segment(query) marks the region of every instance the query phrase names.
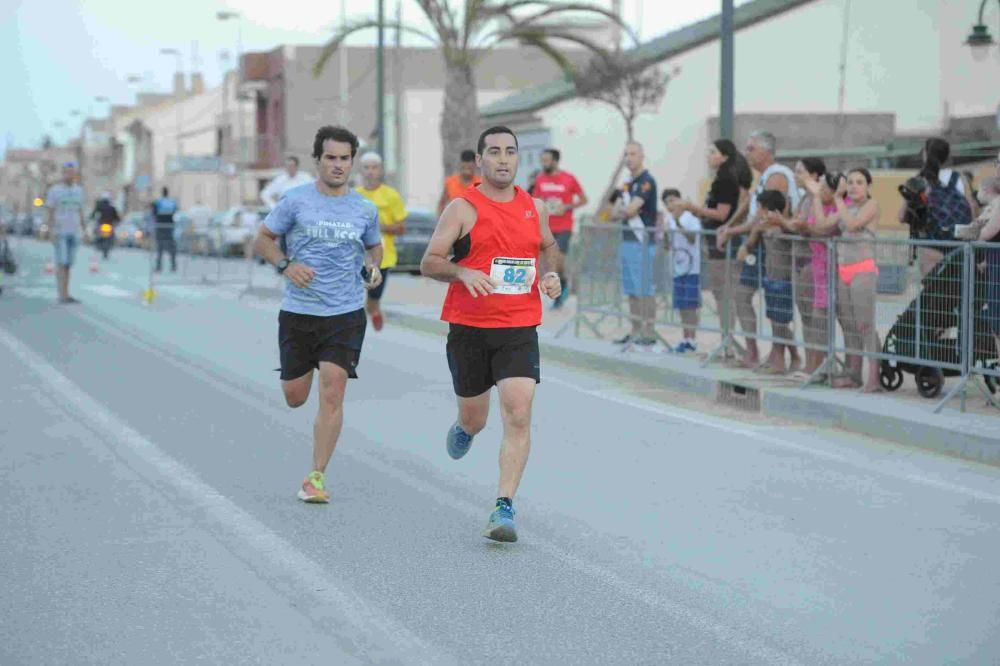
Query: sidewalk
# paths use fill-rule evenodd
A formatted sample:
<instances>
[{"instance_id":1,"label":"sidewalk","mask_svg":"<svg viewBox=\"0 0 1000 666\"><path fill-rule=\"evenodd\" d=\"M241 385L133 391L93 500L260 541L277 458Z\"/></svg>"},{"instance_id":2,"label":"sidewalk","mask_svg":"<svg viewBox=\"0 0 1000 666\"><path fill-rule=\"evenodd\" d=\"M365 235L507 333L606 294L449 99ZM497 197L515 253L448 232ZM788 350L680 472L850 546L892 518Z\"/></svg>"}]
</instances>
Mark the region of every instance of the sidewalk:
<instances>
[{"instance_id":1,"label":"sidewalk","mask_svg":"<svg viewBox=\"0 0 1000 666\"><path fill-rule=\"evenodd\" d=\"M1000 466L1000 411L989 405L972 382L968 388L967 412L957 410L957 399L936 415L932 411L937 401L920 398L911 376L897 392L871 395L851 390L835 390L820 386L801 388L805 376L773 377L725 367L718 363L701 367L707 352L692 357L652 352L623 352L608 340L573 336L573 299L560 311L546 310L539 336L544 358L702 397L707 401L739 407L762 414L818 426L835 427L885 440ZM383 304L388 320L420 330L444 335L448 326L439 320L440 308L447 286L417 277L392 275ZM718 343L704 336L700 341L702 350L708 352ZM949 378L949 387L959 379Z\"/></svg>"}]
</instances>

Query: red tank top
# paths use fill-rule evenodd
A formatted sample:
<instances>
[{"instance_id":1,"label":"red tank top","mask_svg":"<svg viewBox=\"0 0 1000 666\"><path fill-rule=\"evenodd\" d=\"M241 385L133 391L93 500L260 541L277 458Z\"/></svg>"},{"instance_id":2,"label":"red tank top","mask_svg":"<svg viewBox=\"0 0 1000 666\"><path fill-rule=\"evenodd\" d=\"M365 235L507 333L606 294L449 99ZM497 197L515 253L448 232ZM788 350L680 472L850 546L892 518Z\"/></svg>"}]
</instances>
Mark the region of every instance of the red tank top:
<instances>
[{"instance_id":1,"label":"red tank top","mask_svg":"<svg viewBox=\"0 0 1000 666\"><path fill-rule=\"evenodd\" d=\"M476 209L477 219L468 236L456 243L457 264L490 275L499 286L495 292L487 296L472 297L463 283L454 281L449 286L441 317L446 322L482 328L505 328L538 326L541 322L541 301L538 286L538 270L541 236L538 214L532 197L515 185L515 197L509 202L492 201L472 185L461 196ZM463 255L459 247L468 242L468 252Z\"/></svg>"}]
</instances>

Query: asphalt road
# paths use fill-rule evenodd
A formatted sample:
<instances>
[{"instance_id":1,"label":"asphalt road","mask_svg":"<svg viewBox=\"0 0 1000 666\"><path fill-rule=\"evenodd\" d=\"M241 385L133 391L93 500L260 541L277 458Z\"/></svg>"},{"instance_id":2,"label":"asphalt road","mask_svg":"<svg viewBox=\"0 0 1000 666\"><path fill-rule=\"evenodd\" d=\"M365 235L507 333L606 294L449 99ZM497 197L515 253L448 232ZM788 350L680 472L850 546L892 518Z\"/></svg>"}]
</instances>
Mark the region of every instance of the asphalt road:
<instances>
[{"instance_id":1,"label":"asphalt road","mask_svg":"<svg viewBox=\"0 0 1000 666\"><path fill-rule=\"evenodd\" d=\"M443 438L455 412L442 338L390 326L379 335L370 331L357 380L349 384L345 430L329 471L330 506L303 506L294 495L309 466L314 400L297 411L284 407L277 380L276 302L236 297L240 286L165 285L151 306L140 302L145 257L120 251L96 274L87 274L85 253L75 282L81 306L58 306L42 265L48 246L23 242L18 249L24 273L5 283L0 312L0 664L251 663L893 664L999 663L1000 649L1000 470L840 433L678 408L669 393L618 384L582 369L544 363L535 411L532 455L517 504L520 543L495 545L478 536L493 502L500 427L495 418L460 463L446 457Z\"/></svg>"}]
</instances>

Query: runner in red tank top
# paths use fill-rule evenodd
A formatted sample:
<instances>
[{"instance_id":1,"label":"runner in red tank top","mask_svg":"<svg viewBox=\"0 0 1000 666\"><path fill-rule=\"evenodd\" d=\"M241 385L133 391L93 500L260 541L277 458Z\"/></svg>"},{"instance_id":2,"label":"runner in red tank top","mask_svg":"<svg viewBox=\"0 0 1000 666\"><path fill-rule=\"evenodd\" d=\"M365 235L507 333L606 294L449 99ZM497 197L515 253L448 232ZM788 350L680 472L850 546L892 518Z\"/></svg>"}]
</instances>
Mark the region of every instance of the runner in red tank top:
<instances>
[{"instance_id":1,"label":"runner in red tank top","mask_svg":"<svg viewBox=\"0 0 1000 666\"><path fill-rule=\"evenodd\" d=\"M518 166L517 136L507 127L492 127L481 134L476 157L484 182L467 190L445 208L420 266L424 276L450 283L441 318L450 324L446 353L459 408L458 419L447 432L446 445L449 455L456 460L468 453L473 437L486 426L492 385L498 386L504 430L500 456L500 474L497 504L482 535L497 541L516 542L512 503L530 451L530 418L536 383L540 383L540 363L536 328L541 322L540 292L555 300L562 293L558 275L563 259L548 225L548 215L543 204L513 184Z\"/></svg>"}]
</instances>

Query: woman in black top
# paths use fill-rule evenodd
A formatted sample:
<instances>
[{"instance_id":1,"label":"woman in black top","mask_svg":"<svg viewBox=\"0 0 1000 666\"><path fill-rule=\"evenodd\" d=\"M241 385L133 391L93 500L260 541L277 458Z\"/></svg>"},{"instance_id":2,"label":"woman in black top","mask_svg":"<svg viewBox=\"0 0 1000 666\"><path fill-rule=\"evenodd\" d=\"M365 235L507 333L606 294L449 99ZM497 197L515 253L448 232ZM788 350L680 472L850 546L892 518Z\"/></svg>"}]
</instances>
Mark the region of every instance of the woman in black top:
<instances>
[{"instance_id":1,"label":"woman in black top","mask_svg":"<svg viewBox=\"0 0 1000 666\"><path fill-rule=\"evenodd\" d=\"M709 286L715 300L722 331L733 331L732 279L727 280L727 263L731 264L736 251L732 248L725 249L719 247L714 238L720 229L726 227L746 209L747 194L752 181L752 174L746 160L737 150L732 141L721 139L714 142L709 148L707 157L709 166L716 174L703 206L690 202L684 202L684 208L701 219L703 229L711 234L704 244L708 249L708 266ZM730 266L728 275L734 275L735 268Z\"/></svg>"}]
</instances>

